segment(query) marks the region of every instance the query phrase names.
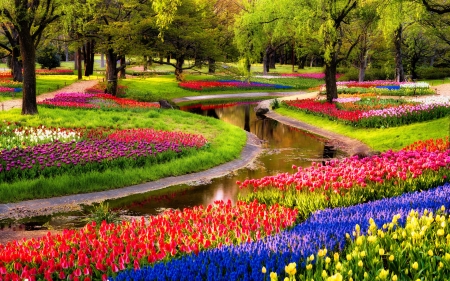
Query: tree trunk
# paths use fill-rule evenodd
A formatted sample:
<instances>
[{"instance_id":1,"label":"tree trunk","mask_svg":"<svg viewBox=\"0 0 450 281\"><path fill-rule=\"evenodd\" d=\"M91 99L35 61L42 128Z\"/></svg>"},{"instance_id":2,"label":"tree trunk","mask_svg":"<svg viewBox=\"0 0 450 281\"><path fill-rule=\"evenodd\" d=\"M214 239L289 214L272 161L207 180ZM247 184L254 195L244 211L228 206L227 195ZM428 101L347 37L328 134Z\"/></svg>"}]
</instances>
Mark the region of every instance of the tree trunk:
<instances>
[{"instance_id":1,"label":"tree trunk","mask_svg":"<svg viewBox=\"0 0 450 281\"><path fill-rule=\"evenodd\" d=\"M395 76L395 81L399 82L403 82L405 78L404 76L404 72L402 60L402 52L401 48L403 36L402 38L402 25L400 25L395 32L395 37L394 41L395 49L395 63L396 67Z\"/></svg>"},{"instance_id":2,"label":"tree trunk","mask_svg":"<svg viewBox=\"0 0 450 281\"><path fill-rule=\"evenodd\" d=\"M149 61L148 56L144 55L143 58L143 71L147 71L148 69L148 63Z\"/></svg>"},{"instance_id":3,"label":"tree trunk","mask_svg":"<svg viewBox=\"0 0 450 281\"><path fill-rule=\"evenodd\" d=\"M74 70L78 70L78 47L74 54Z\"/></svg>"},{"instance_id":4,"label":"tree trunk","mask_svg":"<svg viewBox=\"0 0 450 281\"><path fill-rule=\"evenodd\" d=\"M20 54L20 50L19 45L12 47L11 67L11 69L13 77L13 81L23 82L23 74L22 69L23 71L23 66L22 61L19 61Z\"/></svg>"},{"instance_id":5,"label":"tree trunk","mask_svg":"<svg viewBox=\"0 0 450 281\"><path fill-rule=\"evenodd\" d=\"M417 63L418 63L420 58L414 55L411 59L410 63L411 67L411 79L415 80L416 78L417 80L417 71L416 73Z\"/></svg>"},{"instance_id":6,"label":"tree trunk","mask_svg":"<svg viewBox=\"0 0 450 281\"><path fill-rule=\"evenodd\" d=\"M126 74L125 70L126 66L126 60L125 55L122 55L120 58L120 66L119 79L124 79L126 78Z\"/></svg>"},{"instance_id":7,"label":"tree trunk","mask_svg":"<svg viewBox=\"0 0 450 281\"><path fill-rule=\"evenodd\" d=\"M101 63L100 61L101 65L100 63L101 68L104 68L105 66L105 57L103 53L101 55Z\"/></svg>"},{"instance_id":8,"label":"tree trunk","mask_svg":"<svg viewBox=\"0 0 450 281\"><path fill-rule=\"evenodd\" d=\"M76 54L77 60L76 58L78 69L77 67L78 71L78 80L82 80L82 56L81 47L80 47L78 48L77 49L77 56Z\"/></svg>"},{"instance_id":9,"label":"tree trunk","mask_svg":"<svg viewBox=\"0 0 450 281\"><path fill-rule=\"evenodd\" d=\"M36 87L35 58L35 48L33 40L30 34L29 27L26 22L21 22L25 24L23 24L18 27L19 33L20 46L20 50L23 66L23 88L22 111L22 115L31 115L38 114L37 104L36 99Z\"/></svg>"},{"instance_id":10,"label":"tree trunk","mask_svg":"<svg viewBox=\"0 0 450 281\"><path fill-rule=\"evenodd\" d=\"M250 74L251 69L251 65L250 60L247 56L245 59L245 66L248 74L249 72Z\"/></svg>"},{"instance_id":11,"label":"tree trunk","mask_svg":"<svg viewBox=\"0 0 450 281\"><path fill-rule=\"evenodd\" d=\"M82 52L84 60L84 76L89 76L87 71L90 58L90 56L88 54L88 49L90 48L89 43L90 42L88 42L84 44L82 48Z\"/></svg>"},{"instance_id":12,"label":"tree trunk","mask_svg":"<svg viewBox=\"0 0 450 281\"><path fill-rule=\"evenodd\" d=\"M302 56L299 60L299 69L304 69L307 61L307 55Z\"/></svg>"},{"instance_id":13,"label":"tree trunk","mask_svg":"<svg viewBox=\"0 0 450 281\"><path fill-rule=\"evenodd\" d=\"M208 58L208 72L209 74L213 74L215 73L216 67L215 60L211 58Z\"/></svg>"},{"instance_id":14,"label":"tree trunk","mask_svg":"<svg viewBox=\"0 0 450 281\"><path fill-rule=\"evenodd\" d=\"M93 75L94 71L95 57L95 40L91 40L91 50L89 56L90 54L90 58L89 73L91 75Z\"/></svg>"},{"instance_id":15,"label":"tree trunk","mask_svg":"<svg viewBox=\"0 0 450 281\"><path fill-rule=\"evenodd\" d=\"M269 48L267 47L264 53L263 58L263 75L267 75L269 72Z\"/></svg>"},{"instance_id":16,"label":"tree trunk","mask_svg":"<svg viewBox=\"0 0 450 281\"><path fill-rule=\"evenodd\" d=\"M295 56L296 58L295 53L295 43L293 43L292 46L291 54L291 58L292 72L295 72L295 63L296 65Z\"/></svg>"},{"instance_id":17,"label":"tree trunk","mask_svg":"<svg viewBox=\"0 0 450 281\"><path fill-rule=\"evenodd\" d=\"M183 79L182 75L183 69L182 69L184 62L184 58L182 57L178 58L176 58L175 71L176 80L178 81L182 81Z\"/></svg>"},{"instance_id":18,"label":"tree trunk","mask_svg":"<svg viewBox=\"0 0 450 281\"><path fill-rule=\"evenodd\" d=\"M275 66L277 58L277 52L274 50L272 48L269 56L269 69L275 69Z\"/></svg>"},{"instance_id":19,"label":"tree trunk","mask_svg":"<svg viewBox=\"0 0 450 281\"><path fill-rule=\"evenodd\" d=\"M111 49L110 48L107 52L106 57L106 74L107 84L106 93L108 93L114 96L118 95L117 94L117 61L118 57L116 53Z\"/></svg>"},{"instance_id":20,"label":"tree trunk","mask_svg":"<svg viewBox=\"0 0 450 281\"><path fill-rule=\"evenodd\" d=\"M64 43L65 59L66 62L70 61L69 60L69 52L67 43Z\"/></svg>"},{"instance_id":21,"label":"tree trunk","mask_svg":"<svg viewBox=\"0 0 450 281\"><path fill-rule=\"evenodd\" d=\"M325 78L326 90L327 102L331 103L334 99L338 97L337 92L336 78L337 68L337 63L334 55L332 55L332 58L330 62L326 63L325 70Z\"/></svg>"},{"instance_id":22,"label":"tree trunk","mask_svg":"<svg viewBox=\"0 0 450 281\"><path fill-rule=\"evenodd\" d=\"M365 78L365 73L367 66L367 51L365 51L360 54L360 60L359 73L358 80L359 82L363 82Z\"/></svg>"}]
</instances>

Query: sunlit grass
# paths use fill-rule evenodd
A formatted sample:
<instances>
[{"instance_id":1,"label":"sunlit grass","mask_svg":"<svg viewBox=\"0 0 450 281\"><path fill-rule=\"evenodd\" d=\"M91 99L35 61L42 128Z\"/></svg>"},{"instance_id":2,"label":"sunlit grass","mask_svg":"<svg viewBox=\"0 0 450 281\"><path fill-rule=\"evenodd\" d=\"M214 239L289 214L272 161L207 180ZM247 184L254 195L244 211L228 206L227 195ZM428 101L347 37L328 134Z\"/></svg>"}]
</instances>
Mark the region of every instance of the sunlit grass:
<instances>
[{"instance_id":1,"label":"sunlit grass","mask_svg":"<svg viewBox=\"0 0 450 281\"><path fill-rule=\"evenodd\" d=\"M155 180L165 177L174 176L195 172L207 169L232 160L238 158L246 140L246 135L244 131L234 126L215 119L176 110L168 110L152 109L140 112L126 111L112 111L50 108L39 107L39 115L21 115L20 110L16 109L0 112L1 120L20 122L24 126L33 126L44 125L50 127L77 127L96 128L101 127L125 129L132 128L152 128L160 130L179 131L202 135L211 143L208 148L190 152L185 157L174 159L169 162L136 169L109 169L102 173L96 172L86 173L82 175L72 176L67 175L8 183L0 183L0 199L1 203L89 192L112 189Z\"/></svg>"}]
</instances>

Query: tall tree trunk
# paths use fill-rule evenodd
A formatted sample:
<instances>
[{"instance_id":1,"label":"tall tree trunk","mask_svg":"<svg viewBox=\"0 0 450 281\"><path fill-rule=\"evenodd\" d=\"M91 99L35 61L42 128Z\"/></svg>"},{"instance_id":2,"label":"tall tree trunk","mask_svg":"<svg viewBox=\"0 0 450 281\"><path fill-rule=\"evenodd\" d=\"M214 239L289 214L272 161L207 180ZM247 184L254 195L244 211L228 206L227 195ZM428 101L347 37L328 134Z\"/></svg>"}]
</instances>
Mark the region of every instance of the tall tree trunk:
<instances>
[{"instance_id":1,"label":"tall tree trunk","mask_svg":"<svg viewBox=\"0 0 450 281\"><path fill-rule=\"evenodd\" d=\"M275 69L275 66L277 58L277 52L273 49L271 47L271 51L269 57L269 69Z\"/></svg>"},{"instance_id":2,"label":"tall tree trunk","mask_svg":"<svg viewBox=\"0 0 450 281\"><path fill-rule=\"evenodd\" d=\"M211 58L208 58L208 73L210 74L214 74L216 69L215 59Z\"/></svg>"},{"instance_id":3,"label":"tall tree trunk","mask_svg":"<svg viewBox=\"0 0 450 281\"><path fill-rule=\"evenodd\" d=\"M326 62L325 71L325 78L326 90L327 102L331 103L334 99L338 97L337 92L336 78L337 68L337 64L336 59L334 55L332 55L332 59L327 63Z\"/></svg>"},{"instance_id":4,"label":"tall tree trunk","mask_svg":"<svg viewBox=\"0 0 450 281\"><path fill-rule=\"evenodd\" d=\"M292 45L291 56L291 62L292 68L292 72L295 72L295 63L296 65L295 56L296 58L295 53L295 41Z\"/></svg>"},{"instance_id":5,"label":"tall tree trunk","mask_svg":"<svg viewBox=\"0 0 450 281\"><path fill-rule=\"evenodd\" d=\"M100 67L103 68L105 67L105 56L102 52L101 57Z\"/></svg>"},{"instance_id":6,"label":"tall tree trunk","mask_svg":"<svg viewBox=\"0 0 450 281\"><path fill-rule=\"evenodd\" d=\"M67 63L69 60L69 52L67 43L64 43L65 60Z\"/></svg>"},{"instance_id":7,"label":"tall tree trunk","mask_svg":"<svg viewBox=\"0 0 450 281\"><path fill-rule=\"evenodd\" d=\"M109 49L106 54L106 73L107 85L106 92L114 96L118 95L117 94L117 63L118 55L111 49Z\"/></svg>"},{"instance_id":8,"label":"tall tree trunk","mask_svg":"<svg viewBox=\"0 0 450 281\"><path fill-rule=\"evenodd\" d=\"M91 42L91 48L89 56L90 56L89 75L93 75L94 71L95 57L95 40L92 39Z\"/></svg>"},{"instance_id":9,"label":"tall tree trunk","mask_svg":"<svg viewBox=\"0 0 450 281\"><path fill-rule=\"evenodd\" d=\"M23 82L23 74L22 69L23 71L23 65L21 59L19 62L20 53L20 49L19 45L12 47L11 67L13 78L14 81Z\"/></svg>"},{"instance_id":10,"label":"tall tree trunk","mask_svg":"<svg viewBox=\"0 0 450 281\"><path fill-rule=\"evenodd\" d=\"M78 67L77 66L78 72L78 80L82 80L82 56L81 47L79 47L78 49L77 47L77 52L76 59L77 63L76 63Z\"/></svg>"},{"instance_id":11,"label":"tall tree trunk","mask_svg":"<svg viewBox=\"0 0 450 281\"><path fill-rule=\"evenodd\" d=\"M120 66L119 79L124 79L126 78L126 74L125 70L126 66L126 60L125 55L121 55L123 56L120 56Z\"/></svg>"},{"instance_id":12,"label":"tall tree trunk","mask_svg":"<svg viewBox=\"0 0 450 281\"><path fill-rule=\"evenodd\" d=\"M245 59L245 66L247 73L250 73L251 71L251 65L250 60L247 56Z\"/></svg>"},{"instance_id":13,"label":"tall tree trunk","mask_svg":"<svg viewBox=\"0 0 450 281\"><path fill-rule=\"evenodd\" d=\"M26 59L22 60L23 66L23 88L22 111L22 115L31 115L38 114L37 104L36 97L36 84L35 61L35 49L34 42L30 34L29 26L26 21L22 21L22 24L18 27L19 33L20 49L21 57Z\"/></svg>"},{"instance_id":14,"label":"tall tree trunk","mask_svg":"<svg viewBox=\"0 0 450 281\"><path fill-rule=\"evenodd\" d=\"M299 60L299 69L304 69L307 61L307 55L302 56Z\"/></svg>"},{"instance_id":15,"label":"tall tree trunk","mask_svg":"<svg viewBox=\"0 0 450 281\"><path fill-rule=\"evenodd\" d=\"M400 25L395 32L394 44L395 46L395 63L396 67L395 76L395 81L399 82L403 82L405 78L404 76L404 72L402 58L402 52L401 48L403 37L402 33L403 29L401 23Z\"/></svg>"},{"instance_id":16,"label":"tall tree trunk","mask_svg":"<svg viewBox=\"0 0 450 281\"><path fill-rule=\"evenodd\" d=\"M365 78L365 74L367 66L367 51L365 50L363 50L360 55L360 61L358 81L361 82L363 82Z\"/></svg>"},{"instance_id":17,"label":"tall tree trunk","mask_svg":"<svg viewBox=\"0 0 450 281\"><path fill-rule=\"evenodd\" d=\"M143 71L147 71L148 69L148 56L144 55L143 58Z\"/></svg>"},{"instance_id":18,"label":"tall tree trunk","mask_svg":"<svg viewBox=\"0 0 450 281\"><path fill-rule=\"evenodd\" d=\"M90 58L90 56L88 54L89 44L89 40L87 43L83 44L82 51L83 56L84 60L84 76L89 76L87 71Z\"/></svg>"},{"instance_id":19,"label":"tall tree trunk","mask_svg":"<svg viewBox=\"0 0 450 281\"><path fill-rule=\"evenodd\" d=\"M176 80L178 81L182 81L183 79L182 75L183 69L182 69L184 62L184 57L178 57L180 58L176 58L175 71Z\"/></svg>"},{"instance_id":20,"label":"tall tree trunk","mask_svg":"<svg viewBox=\"0 0 450 281\"><path fill-rule=\"evenodd\" d=\"M264 53L263 58L263 75L267 75L269 72L269 47L267 47Z\"/></svg>"}]
</instances>

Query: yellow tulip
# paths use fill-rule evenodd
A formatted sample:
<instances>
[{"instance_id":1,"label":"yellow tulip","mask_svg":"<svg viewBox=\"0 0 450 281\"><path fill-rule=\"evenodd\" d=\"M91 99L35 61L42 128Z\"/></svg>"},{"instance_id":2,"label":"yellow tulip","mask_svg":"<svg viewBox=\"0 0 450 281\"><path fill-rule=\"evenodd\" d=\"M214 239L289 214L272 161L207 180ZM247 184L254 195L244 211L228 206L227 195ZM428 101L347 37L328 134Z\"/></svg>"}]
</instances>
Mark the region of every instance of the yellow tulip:
<instances>
[{"instance_id":1,"label":"yellow tulip","mask_svg":"<svg viewBox=\"0 0 450 281\"><path fill-rule=\"evenodd\" d=\"M380 248L379 251L379 255L384 255L385 253L384 249L382 248Z\"/></svg>"},{"instance_id":2,"label":"yellow tulip","mask_svg":"<svg viewBox=\"0 0 450 281\"><path fill-rule=\"evenodd\" d=\"M394 255L390 255L389 257L389 261L393 261L394 259Z\"/></svg>"},{"instance_id":3,"label":"yellow tulip","mask_svg":"<svg viewBox=\"0 0 450 281\"><path fill-rule=\"evenodd\" d=\"M264 274L266 274L267 271L265 267L263 265L261 272Z\"/></svg>"},{"instance_id":4,"label":"yellow tulip","mask_svg":"<svg viewBox=\"0 0 450 281\"><path fill-rule=\"evenodd\" d=\"M418 264L419 263L415 262L412 264L412 268L416 270L418 269Z\"/></svg>"}]
</instances>

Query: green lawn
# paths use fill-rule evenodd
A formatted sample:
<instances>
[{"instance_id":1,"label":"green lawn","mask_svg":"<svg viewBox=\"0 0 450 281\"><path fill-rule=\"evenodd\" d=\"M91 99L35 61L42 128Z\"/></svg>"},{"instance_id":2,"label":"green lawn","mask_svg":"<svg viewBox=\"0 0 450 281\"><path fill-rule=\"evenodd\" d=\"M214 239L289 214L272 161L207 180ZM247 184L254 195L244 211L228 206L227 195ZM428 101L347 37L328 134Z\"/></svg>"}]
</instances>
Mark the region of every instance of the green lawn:
<instances>
[{"instance_id":1,"label":"green lawn","mask_svg":"<svg viewBox=\"0 0 450 281\"><path fill-rule=\"evenodd\" d=\"M63 195L92 192L123 187L155 180L166 177L180 175L208 169L239 157L246 140L246 133L239 128L212 118L205 117L176 110L165 110L155 109L135 111L131 110L110 111L74 109L52 109L39 107L39 115L21 115L19 109L0 112L1 120L19 122L24 126L36 126L43 125L51 127L78 127L95 128L102 127L126 129L131 128L152 128L160 130L183 131L181 132L200 134L207 138L210 143L209 147L198 151L192 152L181 158L177 158L164 163L133 169L110 168L103 172L91 172L80 175L65 175L48 178L43 177L32 180L22 180L10 183L0 183L0 203L14 202L32 199L53 197Z\"/></svg>"}]
</instances>

